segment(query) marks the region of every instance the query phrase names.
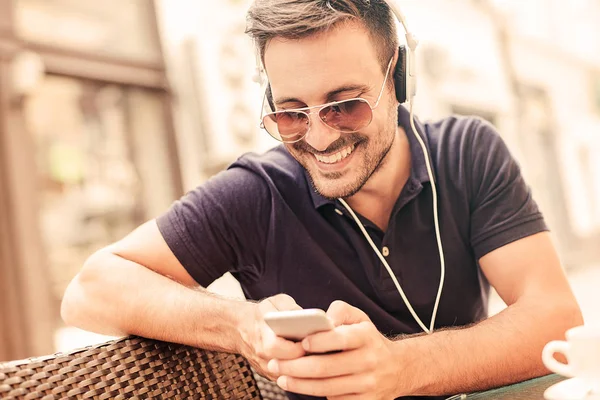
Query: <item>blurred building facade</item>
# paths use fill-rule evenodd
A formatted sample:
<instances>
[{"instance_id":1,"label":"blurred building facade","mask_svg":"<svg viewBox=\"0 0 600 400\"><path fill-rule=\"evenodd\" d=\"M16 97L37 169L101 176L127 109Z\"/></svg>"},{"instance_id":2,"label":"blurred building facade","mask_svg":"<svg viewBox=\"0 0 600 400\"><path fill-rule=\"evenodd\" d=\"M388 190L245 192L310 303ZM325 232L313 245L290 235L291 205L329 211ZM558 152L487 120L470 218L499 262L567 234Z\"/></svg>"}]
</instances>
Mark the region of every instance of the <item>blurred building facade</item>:
<instances>
[{"instance_id":1,"label":"blurred building facade","mask_svg":"<svg viewBox=\"0 0 600 400\"><path fill-rule=\"evenodd\" d=\"M54 330L59 326L58 305L65 287L91 252L118 239L145 220L161 213L175 199L229 164L245 151L263 151L278 144L258 128L262 89L254 82L255 58L251 42L245 35L245 12L251 0L104 0L0 0L0 360L52 352ZM600 4L600 0L527 0L429 0L425 2L401 0L413 30L422 38L419 54L420 81L416 107L420 119L437 119L452 113L479 115L495 124L515 155L551 227L567 269L600 260Z\"/></svg>"},{"instance_id":2,"label":"blurred building facade","mask_svg":"<svg viewBox=\"0 0 600 400\"><path fill-rule=\"evenodd\" d=\"M120 238L142 222L164 210L183 190L176 148L169 87L167 81L154 4L149 0L107 1L53 0L0 0L0 361L54 351L53 332L60 324L59 303L66 285L92 252Z\"/></svg>"}]
</instances>

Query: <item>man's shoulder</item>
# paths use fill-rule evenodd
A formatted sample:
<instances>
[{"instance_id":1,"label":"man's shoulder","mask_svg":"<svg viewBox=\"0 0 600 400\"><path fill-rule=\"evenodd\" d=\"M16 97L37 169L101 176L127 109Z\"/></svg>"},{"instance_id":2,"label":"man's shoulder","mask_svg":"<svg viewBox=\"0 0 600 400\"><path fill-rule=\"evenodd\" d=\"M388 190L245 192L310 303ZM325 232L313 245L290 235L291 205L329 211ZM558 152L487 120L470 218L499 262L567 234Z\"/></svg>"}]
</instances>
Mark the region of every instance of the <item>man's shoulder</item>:
<instances>
[{"instance_id":1,"label":"man's shoulder","mask_svg":"<svg viewBox=\"0 0 600 400\"><path fill-rule=\"evenodd\" d=\"M464 164L473 162L475 158L489 154L489 151L499 145L504 145L503 140L493 125L488 121L476 116L463 116L453 115L436 121L424 123L425 129L431 152L438 161Z\"/></svg>"},{"instance_id":2,"label":"man's shoulder","mask_svg":"<svg viewBox=\"0 0 600 400\"><path fill-rule=\"evenodd\" d=\"M476 142L481 143L492 142L498 140L502 140L494 126L489 121L477 116L466 116L452 115L438 120L425 122L426 131L429 140L435 145L443 144L446 147L464 146Z\"/></svg>"},{"instance_id":3,"label":"man's shoulder","mask_svg":"<svg viewBox=\"0 0 600 400\"><path fill-rule=\"evenodd\" d=\"M306 184L306 180L303 168L281 144L263 153L246 153L240 157L228 167L228 171L244 170L252 173L270 186L277 188L277 190L282 190L288 188L289 190L300 189Z\"/></svg>"},{"instance_id":4,"label":"man's shoulder","mask_svg":"<svg viewBox=\"0 0 600 400\"><path fill-rule=\"evenodd\" d=\"M302 170L302 168L298 163L281 144L262 153L249 152L242 155L227 168L229 169L239 167L249 169L256 172L275 173L287 173L296 174Z\"/></svg>"}]
</instances>

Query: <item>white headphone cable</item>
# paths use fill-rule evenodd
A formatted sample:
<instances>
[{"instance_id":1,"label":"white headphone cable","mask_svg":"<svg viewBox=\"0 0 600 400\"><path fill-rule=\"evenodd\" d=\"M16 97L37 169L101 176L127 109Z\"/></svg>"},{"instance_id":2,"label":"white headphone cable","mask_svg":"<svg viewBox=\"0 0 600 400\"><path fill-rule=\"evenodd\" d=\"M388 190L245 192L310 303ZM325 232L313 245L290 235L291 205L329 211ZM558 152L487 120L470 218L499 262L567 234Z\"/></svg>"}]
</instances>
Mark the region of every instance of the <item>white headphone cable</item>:
<instances>
[{"instance_id":1,"label":"white headphone cable","mask_svg":"<svg viewBox=\"0 0 600 400\"><path fill-rule=\"evenodd\" d=\"M440 261L440 281L432 315L429 334L433 332L438 309L444 284L445 280L445 259L441 237L439 221L437 186L434 176L430 160L429 153L423 140L418 133L415 125L413 105L414 103L414 99L410 99L410 122L413 133L417 139L422 149L425 159L428 174L430 181L432 191L434 224L437 244Z\"/></svg>"},{"instance_id":2,"label":"white headphone cable","mask_svg":"<svg viewBox=\"0 0 600 400\"><path fill-rule=\"evenodd\" d=\"M414 310L407 298L402 288L398 282L396 277L391 268L373 241L352 209L342 198L338 199L343 206L347 209L354 219L365 237L387 270L395 285L404 302L415 320L419 325L426 333L430 333L430 331L424 324Z\"/></svg>"},{"instance_id":3,"label":"white headphone cable","mask_svg":"<svg viewBox=\"0 0 600 400\"><path fill-rule=\"evenodd\" d=\"M387 270L410 313L421 328L428 334L433 333L436 318L445 278L445 262L439 226L437 194L437 190L427 149L424 142L418 133L414 122L413 103L413 99L410 100L410 120L411 128L419 143L425 156L426 166L432 189L433 201L434 224L439 254L440 258L441 272L440 282L436 298L429 329L426 327L413 308L403 290L391 268L377 247L351 207L341 198L338 199L343 206L347 209L357 224L363 234Z\"/></svg>"}]
</instances>

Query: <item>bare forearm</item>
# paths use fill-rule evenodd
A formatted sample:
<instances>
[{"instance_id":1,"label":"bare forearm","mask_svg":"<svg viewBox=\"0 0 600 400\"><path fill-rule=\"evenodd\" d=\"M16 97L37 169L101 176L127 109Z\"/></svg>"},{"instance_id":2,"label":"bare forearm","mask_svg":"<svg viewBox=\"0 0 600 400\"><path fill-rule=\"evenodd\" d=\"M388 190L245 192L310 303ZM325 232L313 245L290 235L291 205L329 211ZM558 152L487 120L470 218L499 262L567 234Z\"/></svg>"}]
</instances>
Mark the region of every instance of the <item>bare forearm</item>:
<instances>
[{"instance_id":1,"label":"bare forearm","mask_svg":"<svg viewBox=\"0 0 600 400\"><path fill-rule=\"evenodd\" d=\"M255 305L246 302L219 298L208 293L203 289L191 289L140 265L105 251L93 256L68 288L63 301L62 314L66 322L84 329L104 334L117 335L132 334L216 350L237 351L239 346L239 329L240 317Z\"/></svg>"},{"instance_id":2,"label":"bare forearm","mask_svg":"<svg viewBox=\"0 0 600 400\"><path fill-rule=\"evenodd\" d=\"M440 331L431 335L410 338L396 342L399 357L406 370L399 375L412 380L404 383L414 388L410 394L423 395L441 395L470 392L496 387L543 375L548 372L541 363L541 353L544 346L548 341L564 337L564 332L571 327L582 324L582 317L575 302L547 304L541 304L533 300L523 300L514 304L499 314L468 328Z\"/></svg>"}]
</instances>

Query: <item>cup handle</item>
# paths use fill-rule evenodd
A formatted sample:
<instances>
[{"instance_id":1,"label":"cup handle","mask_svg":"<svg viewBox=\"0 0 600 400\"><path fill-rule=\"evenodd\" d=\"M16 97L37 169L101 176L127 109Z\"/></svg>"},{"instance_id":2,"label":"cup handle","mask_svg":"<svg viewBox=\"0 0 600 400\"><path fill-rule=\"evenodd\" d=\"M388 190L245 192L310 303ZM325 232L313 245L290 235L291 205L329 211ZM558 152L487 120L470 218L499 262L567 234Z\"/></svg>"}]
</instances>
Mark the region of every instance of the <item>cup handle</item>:
<instances>
[{"instance_id":1,"label":"cup handle","mask_svg":"<svg viewBox=\"0 0 600 400\"><path fill-rule=\"evenodd\" d=\"M575 376L571 366L567 364L560 362L554 358L554 353L560 353L567 356L567 352L569 348L569 343L564 341L552 341L547 344L544 348L542 354L542 360L546 367L552 371L561 375L571 378Z\"/></svg>"}]
</instances>

